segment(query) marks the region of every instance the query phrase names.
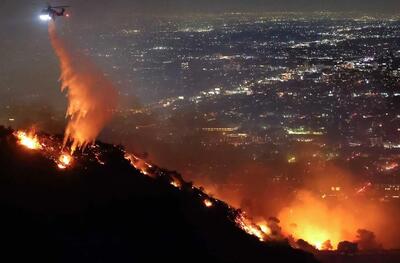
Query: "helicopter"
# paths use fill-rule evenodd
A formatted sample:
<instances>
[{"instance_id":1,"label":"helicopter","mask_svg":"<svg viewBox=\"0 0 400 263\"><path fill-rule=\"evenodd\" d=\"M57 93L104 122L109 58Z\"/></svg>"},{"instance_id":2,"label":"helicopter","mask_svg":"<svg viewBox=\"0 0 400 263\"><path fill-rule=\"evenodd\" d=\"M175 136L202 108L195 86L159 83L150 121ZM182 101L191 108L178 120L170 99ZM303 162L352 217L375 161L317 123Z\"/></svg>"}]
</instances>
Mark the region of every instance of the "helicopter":
<instances>
[{"instance_id":1,"label":"helicopter","mask_svg":"<svg viewBox=\"0 0 400 263\"><path fill-rule=\"evenodd\" d=\"M54 22L56 18L56 17L60 16L61 17L69 17L69 15L70 14L66 13L66 8L68 8L71 6L62 5L64 6L54 6L48 5L47 8L46 8L42 10L40 15L39 16L40 19L44 21L48 21L52 19Z\"/></svg>"}]
</instances>

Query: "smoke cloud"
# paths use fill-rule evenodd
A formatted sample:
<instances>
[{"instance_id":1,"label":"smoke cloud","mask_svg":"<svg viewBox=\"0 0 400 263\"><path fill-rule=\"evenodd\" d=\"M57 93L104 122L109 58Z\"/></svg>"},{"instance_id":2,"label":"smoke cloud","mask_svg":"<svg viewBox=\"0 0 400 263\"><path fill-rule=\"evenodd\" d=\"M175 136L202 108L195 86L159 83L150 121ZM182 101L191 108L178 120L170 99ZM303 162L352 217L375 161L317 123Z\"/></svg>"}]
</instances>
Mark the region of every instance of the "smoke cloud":
<instances>
[{"instance_id":1,"label":"smoke cloud","mask_svg":"<svg viewBox=\"0 0 400 263\"><path fill-rule=\"evenodd\" d=\"M361 250L377 250L382 249L382 245L379 243L377 241L374 233L368 230L364 229L359 229L357 232L357 240L355 241L358 245L358 248Z\"/></svg>"},{"instance_id":2,"label":"smoke cloud","mask_svg":"<svg viewBox=\"0 0 400 263\"><path fill-rule=\"evenodd\" d=\"M337 249L340 242L346 240L357 242L362 250L385 248L398 248L400 239L390 229L396 229L398 214L398 208L393 204L380 202L357 194L360 184L357 183L357 175L353 175L350 171L329 162L321 164L313 162L309 173L305 177L301 172L304 164L300 163L289 166L285 163L258 165L246 163L239 165L232 164L229 169L238 171L230 173L228 179L221 182L221 177L208 177L204 175L196 177L194 181L204 186L207 192L233 205L242 209L257 222L267 222L268 217L275 216L279 219L271 222L275 224L267 224L271 230L280 230L282 236L294 238L293 244L297 247L296 241L300 239L321 250ZM296 174L297 178L303 178L302 183L297 185L295 190L284 180L274 184L271 178L276 175L284 174L285 170L289 175ZM366 229L373 231L373 235L366 233L357 233L357 229Z\"/></svg>"},{"instance_id":3,"label":"smoke cloud","mask_svg":"<svg viewBox=\"0 0 400 263\"><path fill-rule=\"evenodd\" d=\"M112 84L96 66L84 55L73 51L67 47L63 40L57 34L55 25L53 21L49 25L49 32L51 43L60 62L61 73L60 80L62 84L62 91L67 90L68 106L66 114L68 121L64 137L64 146L71 141L71 148L72 152L79 148L84 149L88 144L93 143L106 123L109 122L117 105L117 94L116 90Z\"/></svg>"}]
</instances>

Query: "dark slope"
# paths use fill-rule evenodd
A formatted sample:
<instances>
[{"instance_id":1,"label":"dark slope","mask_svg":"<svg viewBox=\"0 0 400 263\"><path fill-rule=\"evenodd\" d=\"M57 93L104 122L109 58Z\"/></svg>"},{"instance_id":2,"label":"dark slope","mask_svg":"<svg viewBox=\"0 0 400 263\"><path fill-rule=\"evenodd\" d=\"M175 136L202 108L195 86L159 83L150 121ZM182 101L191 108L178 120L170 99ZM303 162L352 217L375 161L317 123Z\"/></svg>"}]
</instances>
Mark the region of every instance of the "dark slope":
<instances>
[{"instance_id":1,"label":"dark slope","mask_svg":"<svg viewBox=\"0 0 400 263\"><path fill-rule=\"evenodd\" d=\"M3 262L21 261L42 262L153 262L159 259L166 262L315 262L311 255L291 248L283 244L261 242L256 238L245 233L231 221L236 212L224 203L215 201L213 207L208 208L203 204L204 194L189 184L184 184L181 190L172 186L165 178L151 178L143 175L128 163L121 148L104 144L100 145L106 164L102 165L92 160L89 155L80 156L74 167L68 170L59 170L52 161L45 157L38 151L27 150L17 144L12 131L0 128L0 238L2 242L0 257ZM11 256L13 260L3 260Z\"/></svg>"}]
</instances>

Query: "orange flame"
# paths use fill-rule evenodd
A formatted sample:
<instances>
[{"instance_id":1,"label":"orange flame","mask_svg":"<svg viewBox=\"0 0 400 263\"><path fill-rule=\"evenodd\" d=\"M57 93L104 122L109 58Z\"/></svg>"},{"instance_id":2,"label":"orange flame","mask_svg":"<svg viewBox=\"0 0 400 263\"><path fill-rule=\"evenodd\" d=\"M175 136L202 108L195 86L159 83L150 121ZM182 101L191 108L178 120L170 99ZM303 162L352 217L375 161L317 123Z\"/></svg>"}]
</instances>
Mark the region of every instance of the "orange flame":
<instances>
[{"instance_id":1,"label":"orange flame","mask_svg":"<svg viewBox=\"0 0 400 263\"><path fill-rule=\"evenodd\" d=\"M206 199L203 201L205 206L208 207L214 206L213 205L213 204L211 200L207 199Z\"/></svg>"},{"instance_id":2,"label":"orange flame","mask_svg":"<svg viewBox=\"0 0 400 263\"><path fill-rule=\"evenodd\" d=\"M37 136L32 133L27 134L26 132L21 131L17 131L15 134L18 139L18 142L19 144L24 146L29 149L33 150L37 150L42 149L42 147L37 137Z\"/></svg>"},{"instance_id":3,"label":"orange flame","mask_svg":"<svg viewBox=\"0 0 400 263\"><path fill-rule=\"evenodd\" d=\"M258 223L260 224L256 224L259 226L261 230L264 234L269 235L271 234L271 230L269 226L268 228L268 225L264 223Z\"/></svg>"},{"instance_id":4,"label":"orange flame","mask_svg":"<svg viewBox=\"0 0 400 263\"><path fill-rule=\"evenodd\" d=\"M242 229L249 234L255 236L261 241L265 241L265 240L267 236L262 230L261 227L253 223L250 219L246 217L244 213L242 211L235 219L235 223Z\"/></svg>"},{"instance_id":5,"label":"orange flame","mask_svg":"<svg viewBox=\"0 0 400 263\"><path fill-rule=\"evenodd\" d=\"M144 175L153 176L151 175L153 174L149 173L148 169L152 168L152 165L139 158L133 154L127 153L126 152L124 158L129 161L132 166L136 169L138 170Z\"/></svg>"},{"instance_id":6,"label":"orange flame","mask_svg":"<svg viewBox=\"0 0 400 263\"><path fill-rule=\"evenodd\" d=\"M330 207L319 198L306 191L300 191L297 196L296 201L288 207L282 210L278 217L281 221L282 228L285 232L290 234L295 238L305 240L319 250L324 249L329 242L333 248L337 248L338 242L345 240L352 240L353 235L358 226L362 225L360 221L346 208L340 206Z\"/></svg>"},{"instance_id":7,"label":"orange flame","mask_svg":"<svg viewBox=\"0 0 400 263\"><path fill-rule=\"evenodd\" d=\"M383 169L386 171L390 171L395 169L399 167L399 164L395 162L391 162L393 163L389 163L383 166Z\"/></svg>"},{"instance_id":8,"label":"orange flame","mask_svg":"<svg viewBox=\"0 0 400 263\"><path fill-rule=\"evenodd\" d=\"M180 188L181 187L181 183L180 182L176 180L172 180L170 183L171 185L177 188Z\"/></svg>"},{"instance_id":9,"label":"orange flame","mask_svg":"<svg viewBox=\"0 0 400 263\"><path fill-rule=\"evenodd\" d=\"M66 153L63 153L59 158L57 166L61 169L65 169L72 164L73 159L72 156Z\"/></svg>"}]
</instances>

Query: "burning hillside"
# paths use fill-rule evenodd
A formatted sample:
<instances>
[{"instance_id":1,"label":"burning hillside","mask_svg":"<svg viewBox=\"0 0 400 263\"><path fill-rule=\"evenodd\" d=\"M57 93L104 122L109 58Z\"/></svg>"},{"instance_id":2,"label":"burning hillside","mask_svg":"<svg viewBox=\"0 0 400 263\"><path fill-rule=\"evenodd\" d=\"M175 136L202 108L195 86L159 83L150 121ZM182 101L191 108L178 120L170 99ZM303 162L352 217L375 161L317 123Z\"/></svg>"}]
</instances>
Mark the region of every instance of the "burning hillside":
<instances>
[{"instance_id":1,"label":"burning hillside","mask_svg":"<svg viewBox=\"0 0 400 263\"><path fill-rule=\"evenodd\" d=\"M53 261L111 261L132 260L144 258L150 261L160 258L167 260L186 260L202 262L249 262L273 260L277 261L314 262L312 255L291 248L284 242L272 242L269 237L270 229L266 226L256 225L242 212L231 207L225 203L206 194L201 189L185 181L178 173L165 170L144 161L133 154L125 152L121 147L98 143L89 147L83 152L76 151L71 156L70 149L63 147L63 137L38 133L8 130L0 128L0 189L0 203L3 211L2 222L3 241L7 240L7 251L18 257L39 258ZM30 253L14 253L26 250Z\"/></svg>"},{"instance_id":2,"label":"burning hillside","mask_svg":"<svg viewBox=\"0 0 400 263\"><path fill-rule=\"evenodd\" d=\"M348 241L357 246L358 253L382 251L386 249L396 249L398 246L396 232L396 211L389 209L393 206L372 198L364 193L371 190L371 182L355 183L350 181L350 175L346 174L344 169L340 169L335 165L325 163L312 173L299 184L273 181L282 170L255 165L240 166L237 171L230 174L229 179L215 184L212 180L202 180L205 176L194 178L206 186L207 192L214 194L219 198L244 210L252 217L259 226L267 226L266 232L272 232L268 236L279 240L288 239L293 247L307 250L317 254L328 251L336 253L344 248L340 245L344 241ZM293 169L293 173L300 169L298 165L291 165L283 164L284 169ZM369 231L369 235L360 235L359 232Z\"/></svg>"}]
</instances>

